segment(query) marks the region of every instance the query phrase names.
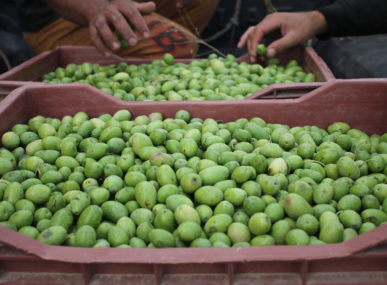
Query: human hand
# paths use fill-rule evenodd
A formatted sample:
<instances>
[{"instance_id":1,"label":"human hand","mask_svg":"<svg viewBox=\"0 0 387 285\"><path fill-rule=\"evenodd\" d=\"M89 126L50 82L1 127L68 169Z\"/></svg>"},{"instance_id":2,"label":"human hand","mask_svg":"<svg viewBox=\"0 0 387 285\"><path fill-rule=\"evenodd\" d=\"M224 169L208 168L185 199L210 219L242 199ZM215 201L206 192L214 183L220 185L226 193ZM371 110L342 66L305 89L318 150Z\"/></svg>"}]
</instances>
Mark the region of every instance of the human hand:
<instances>
[{"instance_id":1,"label":"human hand","mask_svg":"<svg viewBox=\"0 0 387 285\"><path fill-rule=\"evenodd\" d=\"M96 47L107 56L111 56L111 50L116 50L120 48L120 44L113 30L114 30L120 33L125 41L126 41L132 46L136 45L138 40L133 30L134 29L138 31L144 38L148 38L150 34L149 30L141 14L147 14L152 12L155 10L155 6L154 2L143 2L141 3L129 0L111 0L105 5L99 8L98 11L89 17L89 26L90 36Z\"/></svg>"},{"instance_id":2,"label":"human hand","mask_svg":"<svg viewBox=\"0 0 387 285\"><path fill-rule=\"evenodd\" d=\"M199 0L177 0L176 3L176 7L179 8L191 8L195 6L199 3Z\"/></svg>"},{"instance_id":3,"label":"human hand","mask_svg":"<svg viewBox=\"0 0 387 285\"><path fill-rule=\"evenodd\" d=\"M282 37L279 39L273 42L268 46L267 55L269 57L273 57L278 54L291 47L301 44L316 35L322 33L326 30L327 26L325 18L319 11L310 11L312 12L289 13L274 13L267 16L258 24L247 29L240 39L238 46L240 49L247 45L250 62L256 62L256 46L265 36L277 30L280 30Z\"/></svg>"}]
</instances>

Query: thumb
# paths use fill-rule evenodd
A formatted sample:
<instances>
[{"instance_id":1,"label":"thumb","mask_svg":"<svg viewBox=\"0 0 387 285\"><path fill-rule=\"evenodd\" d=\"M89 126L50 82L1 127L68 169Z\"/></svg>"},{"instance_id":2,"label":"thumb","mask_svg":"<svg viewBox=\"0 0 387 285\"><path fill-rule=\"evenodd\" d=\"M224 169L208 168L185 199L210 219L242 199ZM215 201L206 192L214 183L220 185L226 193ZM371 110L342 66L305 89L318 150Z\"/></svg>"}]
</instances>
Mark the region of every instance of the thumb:
<instances>
[{"instance_id":1,"label":"thumb","mask_svg":"<svg viewBox=\"0 0 387 285\"><path fill-rule=\"evenodd\" d=\"M141 14L148 14L154 12L156 7L155 3L151 1L147 2L143 2L141 3L135 2L138 10Z\"/></svg>"},{"instance_id":2,"label":"thumb","mask_svg":"<svg viewBox=\"0 0 387 285\"><path fill-rule=\"evenodd\" d=\"M268 50L267 55L269 57L273 57L283 52L287 49L292 47L300 43L297 39L294 34L290 33L288 33L281 38L273 42L268 46Z\"/></svg>"}]
</instances>

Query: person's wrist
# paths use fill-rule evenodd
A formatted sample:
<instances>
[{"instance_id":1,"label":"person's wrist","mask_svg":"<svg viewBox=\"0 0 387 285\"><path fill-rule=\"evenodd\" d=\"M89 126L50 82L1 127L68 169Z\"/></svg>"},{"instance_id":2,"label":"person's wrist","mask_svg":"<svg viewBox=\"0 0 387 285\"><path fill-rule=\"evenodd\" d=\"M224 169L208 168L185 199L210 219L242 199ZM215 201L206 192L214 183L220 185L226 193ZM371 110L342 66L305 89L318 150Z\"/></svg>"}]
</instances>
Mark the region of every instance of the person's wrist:
<instances>
[{"instance_id":1,"label":"person's wrist","mask_svg":"<svg viewBox=\"0 0 387 285\"><path fill-rule=\"evenodd\" d=\"M314 34L317 35L324 33L327 29L327 23L324 15L319 11L310 11L312 12L307 12L310 14L311 22L314 28Z\"/></svg>"}]
</instances>

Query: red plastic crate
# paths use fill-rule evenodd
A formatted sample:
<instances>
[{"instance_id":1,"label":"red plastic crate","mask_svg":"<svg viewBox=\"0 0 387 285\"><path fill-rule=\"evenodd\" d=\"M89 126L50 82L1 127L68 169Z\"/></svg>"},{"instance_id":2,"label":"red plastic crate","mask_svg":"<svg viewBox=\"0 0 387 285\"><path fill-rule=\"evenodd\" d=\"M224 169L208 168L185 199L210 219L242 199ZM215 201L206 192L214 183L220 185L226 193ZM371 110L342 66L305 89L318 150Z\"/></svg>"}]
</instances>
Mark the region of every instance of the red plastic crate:
<instances>
[{"instance_id":1,"label":"red plastic crate","mask_svg":"<svg viewBox=\"0 0 387 285\"><path fill-rule=\"evenodd\" d=\"M368 284L387 284L387 224L344 243L314 246L283 246L228 248L214 248L128 249L122 248L96 249L53 246L46 245L0 226L0 284L7 284L183 284ZM291 126L310 124L325 127L335 121L344 121L368 133L387 133L387 80L349 80L332 82L319 87L315 85L298 89L275 85L257 95L256 100L233 102L157 102L152 104L123 102L87 85L45 85L25 86L16 90L0 103L0 135L17 123L25 122L37 114L60 118L65 115L71 115L83 110L91 116L114 112L120 109L128 109L136 116L157 111L163 113L165 117L171 117L177 110L185 109L191 112L192 116L230 121L243 117L249 118L259 116L272 123L286 123Z\"/></svg>"},{"instance_id":2,"label":"red plastic crate","mask_svg":"<svg viewBox=\"0 0 387 285\"><path fill-rule=\"evenodd\" d=\"M150 59L126 59L114 55L108 58L99 52L95 47L83 46L62 46L50 51L45 52L23 63L7 72L0 75L0 84L13 88L39 81L43 75L52 71L59 67L64 67L71 63L78 64L89 62L104 65L113 64L117 64L121 62L125 62L129 64L140 64L152 62ZM299 63L308 72L315 74L317 81L322 82L334 79L334 75L325 63L311 47L298 47L289 50L279 56L281 62L285 64L292 59L296 59ZM247 55L238 58L239 62L248 61ZM182 62L189 62L194 59L183 59L175 61ZM0 96L4 96L8 94L0 88ZM305 83L294 83L295 86Z\"/></svg>"}]
</instances>

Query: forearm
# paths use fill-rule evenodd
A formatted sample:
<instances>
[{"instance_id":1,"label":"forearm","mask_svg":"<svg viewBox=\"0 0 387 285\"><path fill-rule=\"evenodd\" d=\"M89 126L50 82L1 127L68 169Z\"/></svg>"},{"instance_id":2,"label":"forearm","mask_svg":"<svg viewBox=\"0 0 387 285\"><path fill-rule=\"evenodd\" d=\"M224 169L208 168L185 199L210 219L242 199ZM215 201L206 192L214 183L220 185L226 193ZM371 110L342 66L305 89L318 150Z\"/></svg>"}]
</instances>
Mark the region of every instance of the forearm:
<instances>
[{"instance_id":1,"label":"forearm","mask_svg":"<svg viewBox=\"0 0 387 285\"><path fill-rule=\"evenodd\" d=\"M70 21L78 24L84 26L88 26L89 21L93 15L97 14L97 13L102 7L106 6L109 1L107 0L80 0L82 1L76 0L45 0L48 5L57 13L62 17Z\"/></svg>"},{"instance_id":2,"label":"forearm","mask_svg":"<svg viewBox=\"0 0 387 285\"><path fill-rule=\"evenodd\" d=\"M387 0L339 0L327 6L318 9L316 10L323 14L327 23L327 29L324 35L333 36L360 35L387 32Z\"/></svg>"}]
</instances>

